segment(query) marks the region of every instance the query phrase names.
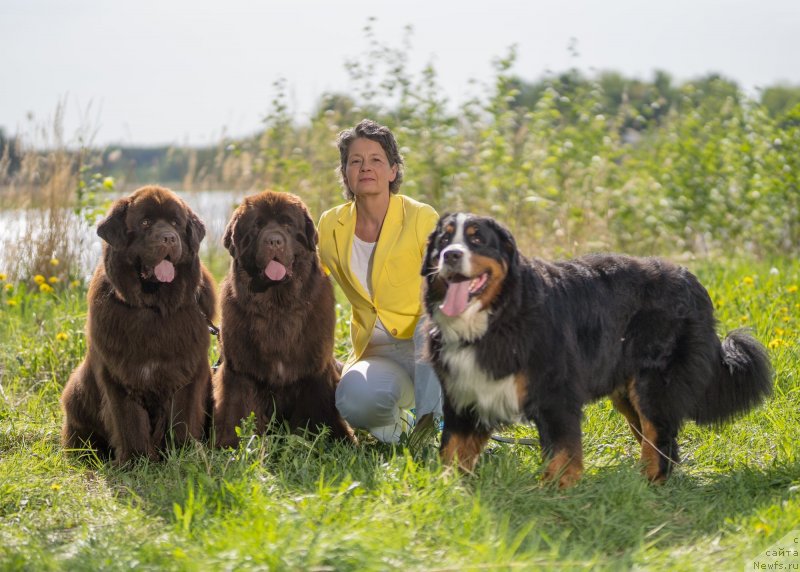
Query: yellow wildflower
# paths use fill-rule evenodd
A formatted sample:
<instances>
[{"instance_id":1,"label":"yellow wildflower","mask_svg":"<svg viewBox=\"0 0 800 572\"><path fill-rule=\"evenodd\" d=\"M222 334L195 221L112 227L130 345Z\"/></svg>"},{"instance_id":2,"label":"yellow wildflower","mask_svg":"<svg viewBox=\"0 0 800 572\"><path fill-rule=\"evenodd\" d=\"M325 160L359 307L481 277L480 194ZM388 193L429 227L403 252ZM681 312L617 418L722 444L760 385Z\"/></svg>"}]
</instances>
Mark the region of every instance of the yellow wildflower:
<instances>
[{"instance_id":1,"label":"yellow wildflower","mask_svg":"<svg viewBox=\"0 0 800 572\"><path fill-rule=\"evenodd\" d=\"M779 310L783 313L788 315L789 309L788 307L783 307Z\"/></svg>"},{"instance_id":2,"label":"yellow wildflower","mask_svg":"<svg viewBox=\"0 0 800 572\"><path fill-rule=\"evenodd\" d=\"M748 315L744 315L740 317L740 321L741 323L745 323L749 321L749 317Z\"/></svg>"},{"instance_id":3,"label":"yellow wildflower","mask_svg":"<svg viewBox=\"0 0 800 572\"><path fill-rule=\"evenodd\" d=\"M114 186L114 179L111 177L105 177L103 181L103 185L106 189L111 190L113 190Z\"/></svg>"},{"instance_id":4,"label":"yellow wildflower","mask_svg":"<svg viewBox=\"0 0 800 572\"><path fill-rule=\"evenodd\" d=\"M53 276L48 279L48 280L50 284L55 284L59 282L60 280L58 277L54 276Z\"/></svg>"},{"instance_id":5,"label":"yellow wildflower","mask_svg":"<svg viewBox=\"0 0 800 572\"><path fill-rule=\"evenodd\" d=\"M41 285L45 283L46 281L45 277L41 275L36 275L34 278L34 282L37 284Z\"/></svg>"},{"instance_id":6,"label":"yellow wildflower","mask_svg":"<svg viewBox=\"0 0 800 572\"><path fill-rule=\"evenodd\" d=\"M51 484L51 490L57 491L61 489L63 487L59 483L55 483Z\"/></svg>"},{"instance_id":7,"label":"yellow wildflower","mask_svg":"<svg viewBox=\"0 0 800 572\"><path fill-rule=\"evenodd\" d=\"M9 292L13 291L14 287L14 285L10 283L9 283L5 285L5 289L8 293Z\"/></svg>"},{"instance_id":8,"label":"yellow wildflower","mask_svg":"<svg viewBox=\"0 0 800 572\"><path fill-rule=\"evenodd\" d=\"M798 286L796 285L792 285L787 288L787 292L793 294L798 292Z\"/></svg>"},{"instance_id":9,"label":"yellow wildflower","mask_svg":"<svg viewBox=\"0 0 800 572\"><path fill-rule=\"evenodd\" d=\"M763 522L758 522L754 527L755 532L762 535L767 535L771 534L775 528Z\"/></svg>"},{"instance_id":10,"label":"yellow wildflower","mask_svg":"<svg viewBox=\"0 0 800 572\"><path fill-rule=\"evenodd\" d=\"M785 345L785 341L781 338L776 338L772 340L768 343L769 350L770 349L775 349L784 345Z\"/></svg>"},{"instance_id":11,"label":"yellow wildflower","mask_svg":"<svg viewBox=\"0 0 800 572\"><path fill-rule=\"evenodd\" d=\"M41 283L39 287L39 290L44 293L50 293L54 292L54 289L49 284L45 283Z\"/></svg>"},{"instance_id":12,"label":"yellow wildflower","mask_svg":"<svg viewBox=\"0 0 800 572\"><path fill-rule=\"evenodd\" d=\"M69 337L67 333L63 332L60 332L56 334L56 338L57 340L62 342L67 340L68 338Z\"/></svg>"},{"instance_id":13,"label":"yellow wildflower","mask_svg":"<svg viewBox=\"0 0 800 572\"><path fill-rule=\"evenodd\" d=\"M79 286L80 286L81 282L78 280L74 280L70 282L70 287L75 288Z\"/></svg>"},{"instance_id":14,"label":"yellow wildflower","mask_svg":"<svg viewBox=\"0 0 800 572\"><path fill-rule=\"evenodd\" d=\"M17 301L13 299L9 299L11 300L7 300L6 303L9 307L16 307L17 305Z\"/></svg>"},{"instance_id":15,"label":"yellow wildflower","mask_svg":"<svg viewBox=\"0 0 800 572\"><path fill-rule=\"evenodd\" d=\"M61 263L60 262L57 258L53 258L50 260L50 264L53 266L57 266Z\"/></svg>"},{"instance_id":16,"label":"yellow wildflower","mask_svg":"<svg viewBox=\"0 0 800 572\"><path fill-rule=\"evenodd\" d=\"M782 337L784 335L785 331L783 328L777 328L776 326L775 331L775 332L778 337Z\"/></svg>"},{"instance_id":17,"label":"yellow wildflower","mask_svg":"<svg viewBox=\"0 0 800 572\"><path fill-rule=\"evenodd\" d=\"M0 273L0 281L5 281L7 279L7 275L3 273Z\"/></svg>"},{"instance_id":18,"label":"yellow wildflower","mask_svg":"<svg viewBox=\"0 0 800 572\"><path fill-rule=\"evenodd\" d=\"M742 280L743 283L747 285L753 285L754 283L754 279L750 276L745 276Z\"/></svg>"},{"instance_id":19,"label":"yellow wildflower","mask_svg":"<svg viewBox=\"0 0 800 572\"><path fill-rule=\"evenodd\" d=\"M782 319L782 320L784 323L788 323L789 322L791 318L788 316L784 316Z\"/></svg>"}]
</instances>

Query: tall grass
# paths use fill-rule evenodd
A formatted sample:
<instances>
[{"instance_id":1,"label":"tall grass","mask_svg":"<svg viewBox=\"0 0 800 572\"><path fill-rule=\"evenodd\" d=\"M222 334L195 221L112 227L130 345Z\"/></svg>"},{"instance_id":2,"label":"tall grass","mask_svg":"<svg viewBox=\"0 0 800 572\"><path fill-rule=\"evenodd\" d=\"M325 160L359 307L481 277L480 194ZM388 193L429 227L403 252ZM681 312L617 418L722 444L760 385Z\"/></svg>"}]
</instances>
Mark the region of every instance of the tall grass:
<instances>
[{"instance_id":1,"label":"tall grass","mask_svg":"<svg viewBox=\"0 0 800 572\"><path fill-rule=\"evenodd\" d=\"M395 48L373 35L368 25L369 57L347 63L354 93L323 95L307 126L294 123L283 82L279 82L261 133L257 137L226 141L223 158L214 160L234 175L230 183L298 192L317 214L342 200L335 170L339 160L333 143L338 132L368 115L390 126L396 133L406 160L406 178L402 191L432 204L438 211L469 210L492 214L510 226L522 244L548 257L595 250L622 250L638 254L665 254L684 257L742 255L761 257L800 250L800 106L776 117L726 79L712 76L674 86L663 73L646 90L634 82L619 87L609 75L585 78L575 70L547 77L537 87L536 98L530 98L517 74L515 50L495 60L493 81L457 107L444 97L433 64L414 74L408 67L406 46ZM224 174L217 182L225 186Z\"/></svg>"},{"instance_id":2,"label":"tall grass","mask_svg":"<svg viewBox=\"0 0 800 572\"><path fill-rule=\"evenodd\" d=\"M12 152L19 160L19 168L10 170L11 161L0 162L0 203L8 228L0 235L1 261L5 272L13 279L33 281L37 276L55 280L51 284L71 282L82 275L82 263L87 247L82 230L86 225L93 223L94 217L104 206L102 195L113 189L113 181L101 177L96 171L102 153L92 149L91 125L84 125L75 136L65 136L63 128L64 104L59 104L53 118L44 124L32 123L28 132L14 139Z\"/></svg>"}]
</instances>

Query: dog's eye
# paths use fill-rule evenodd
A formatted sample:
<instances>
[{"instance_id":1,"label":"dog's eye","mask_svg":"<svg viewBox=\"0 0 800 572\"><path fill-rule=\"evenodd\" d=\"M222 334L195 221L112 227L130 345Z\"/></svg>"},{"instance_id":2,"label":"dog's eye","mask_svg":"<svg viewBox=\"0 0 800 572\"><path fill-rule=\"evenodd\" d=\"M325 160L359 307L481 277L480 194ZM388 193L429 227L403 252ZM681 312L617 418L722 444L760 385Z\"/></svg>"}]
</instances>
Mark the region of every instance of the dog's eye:
<instances>
[{"instance_id":1,"label":"dog's eye","mask_svg":"<svg viewBox=\"0 0 800 572\"><path fill-rule=\"evenodd\" d=\"M143 228L147 228L150 226L151 222L148 218L145 218L141 220L140 224Z\"/></svg>"},{"instance_id":2,"label":"dog's eye","mask_svg":"<svg viewBox=\"0 0 800 572\"><path fill-rule=\"evenodd\" d=\"M439 244L440 246L444 246L448 245L450 241L450 237L447 235L442 235L439 240Z\"/></svg>"},{"instance_id":3,"label":"dog's eye","mask_svg":"<svg viewBox=\"0 0 800 572\"><path fill-rule=\"evenodd\" d=\"M173 219L171 222L172 226L177 227L178 225L179 224L177 219Z\"/></svg>"},{"instance_id":4,"label":"dog's eye","mask_svg":"<svg viewBox=\"0 0 800 572\"><path fill-rule=\"evenodd\" d=\"M292 224L292 221L290 217L285 215L282 215L277 218L279 224L283 225L287 225L287 226Z\"/></svg>"},{"instance_id":5,"label":"dog's eye","mask_svg":"<svg viewBox=\"0 0 800 572\"><path fill-rule=\"evenodd\" d=\"M474 244L479 245L483 243L483 240L481 236L476 231L469 239L472 244Z\"/></svg>"}]
</instances>

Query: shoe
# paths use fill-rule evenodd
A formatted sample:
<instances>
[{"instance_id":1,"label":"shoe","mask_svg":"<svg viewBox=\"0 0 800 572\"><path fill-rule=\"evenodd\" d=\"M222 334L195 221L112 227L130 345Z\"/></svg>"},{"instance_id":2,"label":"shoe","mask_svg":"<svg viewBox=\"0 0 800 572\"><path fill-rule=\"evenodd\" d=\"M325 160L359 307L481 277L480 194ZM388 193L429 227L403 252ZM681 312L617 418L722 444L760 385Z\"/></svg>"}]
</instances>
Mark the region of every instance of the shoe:
<instances>
[{"instance_id":1,"label":"shoe","mask_svg":"<svg viewBox=\"0 0 800 572\"><path fill-rule=\"evenodd\" d=\"M436 437L437 433L441 431L442 424L440 418L436 417L431 413L427 413L419 418L415 427L408 438L409 447L413 449L417 449L430 443Z\"/></svg>"},{"instance_id":2,"label":"shoe","mask_svg":"<svg viewBox=\"0 0 800 572\"><path fill-rule=\"evenodd\" d=\"M410 434L415 425L415 417L407 410L401 409L399 413L399 418L396 423L379 427L369 428L368 430L375 438L384 443L393 444L399 443L403 434Z\"/></svg>"}]
</instances>

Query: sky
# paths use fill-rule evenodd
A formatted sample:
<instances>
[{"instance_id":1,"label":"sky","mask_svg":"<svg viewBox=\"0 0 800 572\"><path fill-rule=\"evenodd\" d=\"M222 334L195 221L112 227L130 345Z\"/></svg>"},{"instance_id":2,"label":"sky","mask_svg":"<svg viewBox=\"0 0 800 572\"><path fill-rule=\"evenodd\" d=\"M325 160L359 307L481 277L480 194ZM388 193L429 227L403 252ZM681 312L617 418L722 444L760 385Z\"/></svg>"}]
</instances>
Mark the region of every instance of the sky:
<instances>
[{"instance_id":1,"label":"sky","mask_svg":"<svg viewBox=\"0 0 800 572\"><path fill-rule=\"evenodd\" d=\"M62 109L64 137L69 144L81 137L99 145L210 144L224 136L244 136L258 131L275 95L274 81L285 79L291 112L299 123L307 119L323 93L356 91L344 66L347 60L365 61L371 47L362 30L370 17L380 41L400 49L405 27L411 25L409 68L413 74L432 62L444 93L454 106L492 80L492 60L505 55L516 44L518 57L513 72L530 81L574 67L588 73L609 69L648 80L656 69L668 71L678 82L714 72L734 80L749 93L776 83L800 84L800 0L480 0L439 1L435 0L224 0L0 0L0 45L3 51L0 87L0 125L7 133L33 137L38 127L52 125L58 109ZM573 38L577 43L577 57L568 48Z\"/></svg>"}]
</instances>

